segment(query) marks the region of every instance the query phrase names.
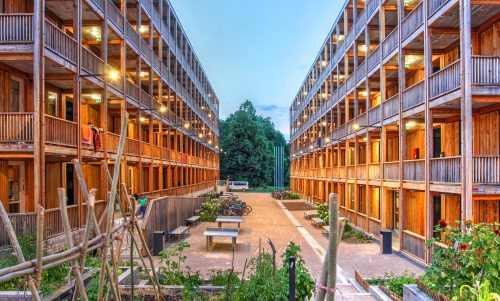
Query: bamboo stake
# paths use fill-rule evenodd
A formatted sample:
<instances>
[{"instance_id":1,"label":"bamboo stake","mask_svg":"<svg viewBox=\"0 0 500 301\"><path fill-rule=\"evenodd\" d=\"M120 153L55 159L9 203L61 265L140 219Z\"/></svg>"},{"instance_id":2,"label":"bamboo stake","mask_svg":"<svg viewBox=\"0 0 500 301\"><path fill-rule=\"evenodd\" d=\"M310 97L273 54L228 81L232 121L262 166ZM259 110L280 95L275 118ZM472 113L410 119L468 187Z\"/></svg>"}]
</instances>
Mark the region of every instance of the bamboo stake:
<instances>
[{"instance_id":1,"label":"bamboo stake","mask_svg":"<svg viewBox=\"0 0 500 301\"><path fill-rule=\"evenodd\" d=\"M157 297L159 301L162 296L162 293L154 265L153 259L142 232L138 224L137 223L133 223L133 227L137 230L139 238L140 238L143 248L146 252L148 258L150 262L150 266L152 270L152 283L157 285L158 290L158 295ZM130 210L132 210L133 206L128 195L125 183L122 183L122 185L126 201L128 205ZM134 243L138 251L140 257L142 257L142 255L140 251L137 243ZM134 240L135 242L135 238L133 234L133 229L131 232L131 236Z\"/></svg>"},{"instance_id":2,"label":"bamboo stake","mask_svg":"<svg viewBox=\"0 0 500 301\"><path fill-rule=\"evenodd\" d=\"M40 288L41 274L43 254L44 238L43 239L44 234L43 229L44 231L44 219L45 209L38 203L37 214L37 237L36 244L37 248L36 255L36 267L35 282L38 289Z\"/></svg>"},{"instance_id":3,"label":"bamboo stake","mask_svg":"<svg viewBox=\"0 0 500 301\"><path fill-rule=\"evenodd\" d=\"M107 195L108 205L107 215L106 238L106 243L103 249L103 259L100 274L100 279L98 293L98 300L101 300L104 286L104 281L105 265L106 265L111 238L111 230L113 222L114 200L115 195L117 188L118 181L120 168L115 168L114 171L112 183L109 191ZM122 157L123 150L126 139L126 135L128 120L128 113L124 112L123 120L122 121L120 135L118 148L115 163L116 166L119 166L121 161ZM112 275L110 273L109 278L111 284Z\"/></svg>"},{"instance_id":4,"label":"bamboo stake","mask_svg":"<svg viewBox=\"0 0 500 301\"><path fill-rule=\"evenodd\" d=\"M82 191L85 199L88 204L89 201L89 195L86 184L81 167L81 163L77 160L73 160L76 174ZM94 226L94 231L97 235L101 235L101 233L97 219L93 210L88 210L88 213L90 213L90 220L86 222ZM107 260L105 260L107 256L106 255L103 259L104 268L101 264L101 269L100 278L104 271L105 270L110 278L111 278L113 274L110 266ZM114 285L110 285L112 288L112 292L115 300L120 300L120 297L115 286ZM104 280L101 281L102 277L100 279L99 286L103 290ZM102 296L102 290L100 296L98 290L98 300L101 300ZM110 207L108 203L108 216L109 214L109 207ZM113 234L109 230L107 233ZM109 241L106 242L109 244Z\"/></svg>"},{"instance_id":5,"label":"bamboo stake","mask_svg":"<svg viewBox=\"0 0 500 301\"><path fill-rule=\"evenodd\" d=\"M13 227L6 211L4 207L2 202L0 202L0 215L6 230L9 236L14 251L17 258L20 263L24 263L25 261L24 255L22 250L17 239L17 237ZM27 283L30 290L32 294L33 299L36 301L41 301L37 288L31 276L29 274L27 277Z\"/></svg>"},{"instance_id":6,"label":"bamboo stake","mask_svg":"<svg viewBox=\"0 0 500 301\"><path fill-rule=\"evenodd\" d=\"M328 271L330 255L330 242L336 242L335 253L339 247L344 230L346 219L344 218L338 218L338 208L337 209L337 216L338 220L336 230L331 229L335 227L333 223L331 210L330 208L330 218L329 241L329 247L326 252L324 261L322 267L319 284L320 286L334 289L334 287L327 285L329 276L328 278L329 271ZM318 301L323 301L326 295L326 291L321 287L317 292L315 300ZM329 207L331 208L332 204L332 195L335 195L337 202L337 207L338 205L338 195L332 193L329 197L330 202ZM338 234L332 237L332 232ZM328 294L333 297L335 294Z\"/></svg>"},{"instance_id":7,"label":"bamboo stake","mask_svg":"<svg viewBox=\"0 0 500 301\"><path fill-rule=\"evenodd\" d=\"M58 188L58 194L60 206L61 217L64 228L67 243L69 248L73 248L74 244L73 238L71 232L71 228L67 212L67 203L66 205L67 200L64 188ZM75 276L75 285L76 289L79 293L83 301L88 301L88 299L85 290L83 279L81 272L81 268L78 264L78 261L75 259L71 261L72 270ZM85 227L88 228L88 225Z\"/></svg>"}]
</instances>

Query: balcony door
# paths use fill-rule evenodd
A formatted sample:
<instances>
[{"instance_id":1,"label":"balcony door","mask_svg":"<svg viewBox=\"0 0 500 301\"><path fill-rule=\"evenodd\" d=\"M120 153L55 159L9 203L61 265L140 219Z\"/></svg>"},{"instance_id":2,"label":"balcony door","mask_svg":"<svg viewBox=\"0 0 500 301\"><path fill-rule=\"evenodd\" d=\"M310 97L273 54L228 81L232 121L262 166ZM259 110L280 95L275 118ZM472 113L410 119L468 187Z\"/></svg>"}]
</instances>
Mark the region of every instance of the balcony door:
<instances>
[{"instance_id":1,"label":"balcony door","mask_svg":"<svg viewBox=\"0 0 500 301\"><path fill-rule=\"evenodd\" d=\"M24 104L24 81L21 79L14 76L11 76L11 83L10 104L7 104L11 107L7 108L7 111L12 112L23 112L25 111Z\"/></svg>"},{"instance_id":2,"label":"balcony door","mask_svg":"<svg viewBox=\"0 0 500 301\"><path fill-rule=\"evenodd\" d=\"M7 186L8 196L8 206L9 204L8 213L16 213L25 212L25 162L21 161L8 161L8 182Z\"/></svg>"}]
</instances>

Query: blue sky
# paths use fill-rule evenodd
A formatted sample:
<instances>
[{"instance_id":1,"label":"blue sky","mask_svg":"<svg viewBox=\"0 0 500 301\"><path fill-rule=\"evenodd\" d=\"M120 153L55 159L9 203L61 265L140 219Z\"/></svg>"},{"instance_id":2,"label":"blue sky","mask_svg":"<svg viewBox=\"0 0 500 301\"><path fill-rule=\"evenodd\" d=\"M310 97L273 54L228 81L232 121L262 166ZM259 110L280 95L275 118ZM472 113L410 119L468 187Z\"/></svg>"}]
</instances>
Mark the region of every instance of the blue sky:
<instances>
[{"instance_id":1,"label":"blue sky","mask_svg":"<svg viewBox=\"0 0 500 301\"><path fill-rule=\"evenodd\" d=\"M288 139L289 132L288 109L326 37L343 3L339 0L170 0L198 56L220 101L220 117L224 118L236 110L246 98L252 101L261 115L271 117L276 126Z\"/></svg>"}]
</instances>

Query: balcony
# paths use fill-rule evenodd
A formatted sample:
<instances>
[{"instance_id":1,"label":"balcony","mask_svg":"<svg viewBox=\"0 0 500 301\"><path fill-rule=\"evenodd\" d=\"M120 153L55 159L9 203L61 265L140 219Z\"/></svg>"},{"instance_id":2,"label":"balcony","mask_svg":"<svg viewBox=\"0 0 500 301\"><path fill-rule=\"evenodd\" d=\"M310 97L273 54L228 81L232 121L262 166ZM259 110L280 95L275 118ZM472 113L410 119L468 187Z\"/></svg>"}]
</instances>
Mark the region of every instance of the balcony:
<instances>
[{"instance_id":1,"label":"balcony","mask_svg":"<svg viewBox=\"0 0 500 301\"><path fill-rule=\"evenodd\" d=\"M44 41L45 47L52 51L55 54L62 57L71 63L76 64L77 60L77 43L75 39L64 32L46 18L45 22L45 26Z\"/></svg>"},{"instance_id":2,"label":"balcony","mask_svg":"<svg viewBox=\"0 0 500 301\"><path fill-rule=\"evenodd\" d=\"M402 94L403 102L403 110L406 110L417 106L423 103L424 103L424 82L423 80L419 82L404 90Z\"/></svg>"},{"instance_id":3,"label":"balcony","mask_svg":"<svg viewBox=\"0 0 500 301\"><path fill-rule=\"evenodd\" d=\"M441 70L436 72L429 77L429 97L432 99L450 92L460 87L460 60L457 60Z\"/></svg>"},{"instance_id":4,"label":"balcony","mask_svg":"<svg viewBox=\"0 0 500 301\"><path fill-rule=\"evenodd\" d=\"M380 163L372 163L368 164L368 178L369 180L380 179Z\"/></svg>"},{"instance_id":5,"label":"balcony","mask_svg":"<svg viewBox=\"0 0 500 301\"><path fill-rule=\"evenodd\" d=\"M393 51L397 48L398 42L398 27L397 27L384 39L383 44L383 58L387 57Z\"/></svg>"},{"instance_id":6,"label":"balcony","mask_svg":"<svg viewBox=\"0 0 500 301\"><path fill-rule=\"evenodd\" d=\"M426 0L422 0L403 20L401 24L401 32L403 42L406 39L420 27L423 23L423 2Z\"/></svg>"},{"instance_id":7,"label":"balcony","mask_svg":"<svg viewBox=\"0 0 500 301\"><path fill-rule=\"evenodd\" d=\"M139 156L140 152L140 141L135 139L129 138L127 138L126 141L126 146L127 154L132 155Z\"/></svg>"},{"instance_id":8,"label":"balcony","mask_svg":"<svg viewBox=\"0 0 500 301\"><path fill-rule=\"evenodd\" d=\"M430 158L430 182L456 183L460 183L461 179L461 156L452 156L454 157L434 158Z\"/></svg>"},{"instance_id":9,"label":"balcony","mask_svg":"<svg viewBox=\"0 0 500 301\"><path fill-rule=\"evenodd\" d=\"M368 60L367 67L367 71L369 72L379 65L380 61L380 47L377 47L368 57L367 62Z\"/></svg>"},{"instance_id":10,"label":"balcony","mask_svg":"<svg viewBox=\"0 0 500 301\"><path fill-rule=\"evenodd\" d=\"M64 119L49 115L45 115L45 140L47 144L76 148L78 144L77 137L78 137L77 133L78 127L76 122L70 121Z\"/></svg>"},{"instance_id":11,"label":"balcony","mask_svg":"<svg viewBox=\"0 0 500 301\"><path fill-rule=\"evenodd\" d=\"M0 14L0 42L2 43L23 44L30 43L30 44L34 42L33 31L33 14L27 13L17 13L15 14Z\"/></svg>"},{"instance_id":12,"label":"balcony","mask_svg":"<svg viewBox=\"0 0 500 301\"><path fill-rule=\"evenodd\" d=\"M395 95L394 95L388 99L383 103L384 119L386 119L393 116L398 114L399 112L399 95L397 94Z\"/></svg>"},{"instance_id":13,"label":"balcony","mask_svg":"<svg viewBox=\"0 0 500 301\"><path fill-rule=\"evenodd\" d=\"M393 180L399 180L399 162L395 161L397 162L387 162L383 164L383 167L384 179Z\"/></svg>"},{"instance_id":14,"label":"balcony","mask_svg":"<svg viewBox=\"0 0 500 301\"><path fill-rule=\"evenodd\" d=\"M500 155L481 155L479 156L474 156L473 161L474 170L473 173L473 183L480 184L491 184L500 185Z\"/></svg>"},{"instance_id":15,"label":"balcony","mask_svg":"<svg viewBox=\"0 0 500 301\"><path fill-rule=\"evenodd\" d=\"M370 109L368 112L368 125L372 125L380 121L380 105Z\"/></svg>"},{"instance_id":16,"label":"balcony","mask_svg":"<svg viewBox=\"0 0 500 301\"><path fill-rule=\"evenodd\" d=\"M424 181L425 179L425 159L419 159L417 160L407 160L403 161L403 170L404 180L407 181Z\"/></svg>"},{"instance_id":17,"label":"balcony","mask_svg":"<svg viewBox=\"0 0 500 301\"><path fill-rule=\"evenodd\" d=\"M33 143L33 113L0 113L0 143Z\"/></svg>"}]
</instances>

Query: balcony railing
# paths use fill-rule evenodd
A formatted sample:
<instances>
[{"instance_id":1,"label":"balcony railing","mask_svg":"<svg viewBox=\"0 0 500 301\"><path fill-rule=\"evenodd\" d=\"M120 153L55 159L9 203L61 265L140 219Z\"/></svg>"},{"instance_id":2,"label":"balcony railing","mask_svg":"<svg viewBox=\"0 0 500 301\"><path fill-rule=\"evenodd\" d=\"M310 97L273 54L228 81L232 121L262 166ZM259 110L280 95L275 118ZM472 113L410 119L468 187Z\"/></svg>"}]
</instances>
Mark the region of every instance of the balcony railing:
<instances>
[{"instance_id":1,"label":"balcony railing","mask_svg":"<svg viewBox=\"0 0 500 301\"><path fill-rule=\"evenodd\" d=\"M376 179L380 179L380 163L371 163L369 164L368 165L368 179L371 180Z\"/></svg>"},{"instance_id":2,"label":"balcony railing","mask_svg":"<svg viewBox=\"0 0 500 301\"><path fill-rule=\"evenodd\" d=\"M125 21L125 30L127 39L129 40L133 47L134 46L138 51L140 48L139 43L139 35L137 32L128 21Z\"/></svg>"},{"instance_id":3,"label":"balcony railing","mask_svg":"<svg viewBox=\"0 0 500 301\"><path fill-rule=\"evenodd\" d=\"M352 87L353 89L353 87L355 83L355 75L353 71L347 78L346 83L346 91L349 91Z\"/></svg>"},{"instance_id":4,"label":"balcony railing","mask_svg":"<svg viewBox=\"0 0 500 301\"><path fill-rule=\"evenodd\" d=\"M86 48L83 48L82 55L82 68L86 71L91 74L104 74L103 69L104 63L102 59L101 59L97 56L91 51Z\"/></svg>"},{"instance_id":5,"label":"balcony railing","mask_svg":"<svg viewBox=\"0 0 500 301\"><path fill-rule=\"evenodd\" d=\"M0 14L0 43L31 43L34 41L33 34L33 14L24 13L20 13L12 14Z\"/></svg>"},{"instance_id":6,"label":"balcony railing","mask_svg":"<svg viewBox=\"0 0 500 301\"><path fill-rule=\"evenodd\" d=\"M500 155L480 155L478 156L474 156L473 161L474 165L473 178L473 183L484 184L500 184Z\"/></svg>"},{"instance_id":7,"label":"balcony railing","mask_svg":"<svg viewBox=\"0 0 500 301\"><path fill-rule=\"evenodd\" d=\"M387 162L383 164L384 175L384 179L394 180L398 180L399 178L399 162Z\"/></svg>"},{"instance_id":8,"label":"balcony railing","mask_svg":"<svg viewBox=\"0 0 500 301\"><path fill-rule=\"evenodd\" d=\"M111 132L107 132L109 133L106 133L106 143L107 151L109 152L116 153L118 149L120 135Z\"/></svg>"},{"instance_id":9,"label":"balcony railing","mask_svg":"<svg viewBox=\"0 0 500 301\"><path fill-rule=\"evenodd\" d=\"M383 56L384 58L392 52L396 47L398 43L398 27L397 27L384 39L383 44Z\"/></svg>"},{"instance_id":10,"label":"balcony railing","mask_svg":"<svg viewBox=\"0 0 500 301\"><path fill-rule=\"evenodd\" d=\"M139 156L140 152L140 141L135 139L129 138L126 139L127 153L129 154Z\"/></svg>"},{"instance_id":11,"label":"balcony railing","mask_svg":"<svg viewBox=\"0 0 500 301\"><path fill-rule=\"evenodd\" d=\"M460 183L461 179L461 156L453 156L455 157L434 158L430 158L430 182L441 182L456 183Z\"/></svg>"},{"instance_id":12,"label":"balcony railing","mask_svg":"<svg viewBox=\"0 0 500 301\"><path fill-rule=\"evenodd\" d=\"M433 0L427 2L429 6L428 5L429 11L429 16L430 16L434 13L441 7L445 4L451 0Z\"/></svg>"},{"instance_id":13,"label":"balcony railing","mask_svg":"<svg viewBox=\"0 0 500 301\"><path fill-rule=\"evenodd\" d=\"M376 123L380 121L380 105L370 109L368 112L368 125L371 125Z\"/></svg>"},{"instance_id":14,"label":"balcony railing","mask_svg":"<svg viewBox=\"0 0 500 301\"><path fill-rule=\"evenodd\" d=\"M367 65L368 71L369 72L377 66L380 62L380 47L377 47L368 57L368 61Z\"/></svg>"},{"instance_id":15,"label":"balcony railing","mask_svg":"<svg viewBox=\"0 0 500 301\"><path fill-rule=\"evenodd\" d=\"M403 230L402 232L403 236L403 250L408 253L422 260L424 260L425 247L425 237L411 232L407 230Z\"/></svg>"},{"instance_id":16,"label":"balcony railing","mask_svg":"<svg viewBox=\"0 0 500 301\"><path fill-rule=\"evenodd\" d=\"M77 43L75 39L67 34L51 22L49 20L45 20L45 46L52 50L55 53L62 56L62 57L75 64L77 56Z\"/></svg>"},{"instance_id":17,"label":"balcony railing","mask_svg":"<svg viewBox=\"0 0 500 301\"><path fill-rule=\"evenodd\" d=\"M130 81L128 79L125 84L125 92L127 96L136 101L139 102L139 87Z\"/></svg>"},{"instance_id":18,"label":"balcony railing","mask_svg":"<svg viewBox=\"0 0 500 301\"><path fill-rule=\"evenodd\" d=\"M72 147L77 147L78 143L77 142L77 123L53 116L49 115L45 115L45 139L47 143L56 145Z\"/></svg>"},{"instance_id":19,"label":"balcony railing","mask_svg":"<svg viewBox=\"0 0 500 301\"><path fill-rule=\"evenodd\" d=\"M402 95L403 101L403 110L406 110L414 107L424 102L424 82L423 80L419 82L408 88L404 90Z\"/></svg>"},{"instance_id":20,"label":"balcony railing","mask_svg":"<svg viewBox=\"0 0 500 301\"><path fill-rule=\"evenodd\" d=\"M114 5L112 1L108 0L108 16L112 23L115 25L119 32L123 33L124 25L124 21L123 16L118 8Z\"/></svg>"},{"instance_id":21,"label":"balcony railing","mask_svg":"<svg viewBox=\"0 0 500 301\"><path fill-rule=\"evenodd\" d=\"M357 82L361 81L364 77L366 73L366 69L365 68L366 64L366 60L365 60L361 63L360 63L356 69L356 82Z\"/></svg>"},{"instance_id":22,"label":"balcony railing","mask_svg":"<svg viewBox=\"0 0 500 301\"><path fill-rule=\"evenodd\" d=\"M429 77L429 97L433 98L437 97L454 90L460 87L460 60L457 60L441 70L436 72Z\"/></svg>"},{"instance_id":23,"label":"balcony railing","mask_svg":"<svg viewBox=\"0 0 500 301\"><path fill-rule=\"evenodd\" d=\"M8 143L29 142L33 142L33 113L0 113L0 143Z\"/></svg>"},{"instance_id":24,"label":"balcony railing","mask_svg":"<svg viewBox=\"0 0 500 301\"><path fill-rule=\"evenodd\" d=\"M417 160L407 160L403 161L403 168L404 180L411 181L424 181L425 179L425 159L419 159Z\"/></svg>"},{"instance_id":25,"label":"balcony railing","mask_svg":"<svg viewBox=\"0 0 500 301\"><path fill-rule=\"evenodd\" d=\"M472 59L472 83L476 84L489 85L500 85L500 56L473 56Z\"/></svg>"},{"instance_id":26,"label":"balcony railing","mask_svg":"<svg viewBox=\"0 0 500 301\"><path fill-rule=\"evenodd\" d=\"M357 170L357 178L360 179L366 179L367 177L367 165L365 164L358 164L357 167L356 172Z\"/></svg>"},{"instance_id":27,"label":"balcony railing","mask_svg":"<svg viewBox=\"0 0 500 301\"><path fill-rule=\"evenodd\" d=\"M395 95L394 95L388 99L383 103L384 119L386 119L395 115L399 113L399 95L397 94Z\"/></svg>"},{"instance_id":28,"label":"balcony railing","mask_svg":"<svg viewBox=\"0 0 500 301\"><path fill-rule=\"evenodd\" d=\"M405 40L407 38L416 30L422 25L423 21L423 2L426 0L422 0L403 20L402 23L401 32L402 36L402 40Z\"/></svg>"}]
</instances>

